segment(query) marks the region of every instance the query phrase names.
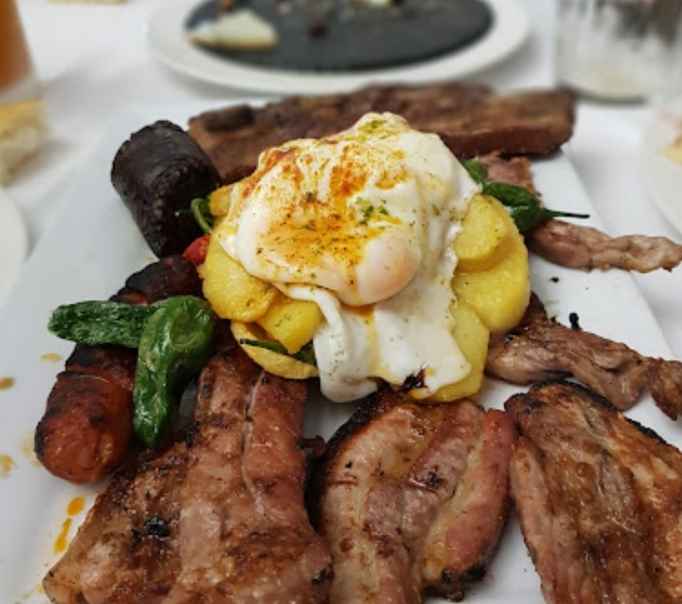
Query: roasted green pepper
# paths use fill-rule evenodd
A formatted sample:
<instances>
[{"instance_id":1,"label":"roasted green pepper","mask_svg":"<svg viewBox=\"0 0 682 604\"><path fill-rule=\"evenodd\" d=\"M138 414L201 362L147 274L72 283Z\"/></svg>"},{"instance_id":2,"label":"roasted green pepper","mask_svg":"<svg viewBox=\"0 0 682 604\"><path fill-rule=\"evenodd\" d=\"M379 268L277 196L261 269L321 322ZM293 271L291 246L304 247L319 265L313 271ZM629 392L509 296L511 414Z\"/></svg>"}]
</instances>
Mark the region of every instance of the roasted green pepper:
<instances>
[{"instance_id":1,"label":"roasted green pepper","mask_svg":"<svg viewBox=\"0 0 682 604\"><path fill-rule=\"evenodd\" d=\"M481 185L483 194L491 196L499 200L507 209L518 229L523 235L543 223L553 218L561 217L582 218L589 218L590 215L550 210L544 207L538 197L526 188L512 184L488 180L488 172L486 167L477 160L473 159L462 162L464 166L473 180Z\"/></svg>"},{"instance_id":2,"label":"roasted green pepper","mask_svg":"<svg viewBox=\"0 0 682 604\"><path fill-rule=\"evenodd\" d=\"M79 343L91 345L113 344L133 348L138 346L145 321L157 310L158 305L146 306L104 301L87 301L74 304L59 306L52 314L49 321L48 328L52 333L61 338Z\"/></svg>"},{"instance_id":3,"label":"roasted green pepper","mask_svg":"<svg viewBox=\"0 0 682 604\"><path fill-rule=\"evenodd\" d=\"M134 392L134 430L139 439L150 447L158 444L168 424L183 389L187 383L205 364L211 352L216 319L208 304L203 300L190 296L179 296L166 301L145 323L139 345Z\"/></svg>"}]
</instances>

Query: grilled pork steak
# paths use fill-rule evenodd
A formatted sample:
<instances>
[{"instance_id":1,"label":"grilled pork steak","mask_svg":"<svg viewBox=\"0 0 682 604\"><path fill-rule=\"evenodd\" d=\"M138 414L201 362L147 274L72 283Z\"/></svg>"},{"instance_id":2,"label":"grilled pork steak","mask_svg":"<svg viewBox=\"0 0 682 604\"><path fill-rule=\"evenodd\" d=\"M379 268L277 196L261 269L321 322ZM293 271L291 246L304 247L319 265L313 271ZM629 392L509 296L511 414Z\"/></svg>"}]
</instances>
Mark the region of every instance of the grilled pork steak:
<instances>
[{"instance_id":1,"label":"grilled pork steak","mask_svg":"<svg viewBox=\"0 0 682 604\"><path fill-rule=\"evenodd\" d=\"M527 545L541 580L545 599L550 604L674 604L682 601L682 454L651 432L621 415L604 400L584 388L568 383L549 383L532 388L529 393L512 397L505 405L521 432L511 462L512 492Z\"/></svg>"},{"instance_id":2,"label":"grilled pork steak","mask_svg":"<svg viewBox=\"0 0 682 604\"><path fill-rule=\"evenodd\" d=\"M44 581L45 590L54 604L191 604L293 604L313 604L326 601L330 577L330 558L326 546L310 527L303 503L305 460L299 443L302 433L305 386L300 382L287 381L265 374L240 351L234 349L228 354L219 354L210 361L200 377L194 427L185 443L177 443L160 456L143 456L117 476L96 503L64 558L50 571Z\"/></svg>"},{"instance_id":3,"label":"grilled pork steak","mask_svg":"<svg viewBox=\"0 0 682 604\"><path fill-rule=\"evenodd\" d=\"M425 590L460 599L468 582L480 578L497 544L508 513L508 462L514 436L510 418L498 411L485 411L468 401L439 406L416 404L409 397L386 390L359 410L334 436L316 472L313 496L319 528L329 543L334 561L334 578L331 591L331 604L354 603L419 603Z\"/></svg>"},{"instance_id":4,"label":"grilled pork steak","mask_svg":"<svg viewBox=\"0 0 682 604\"><path fill-rule=\"evenodd\" d=\"M573 135L574 101L570 93L554 90L520 92L504 96L494 94L492 90L483 85L452 82L415 87L405 86L372 86L352 93L321 97L293 97L258 108L242 105L202 114L190 119L190 134L208 154L225 182L233 182L251 173L256 167L258 155L264 150L293 139L326 136L348 128L367 112L391 112L403 115L415 129L438 133L457 156L468 157L500 150L504 155L534 154L545 155L554 152Z\"/></svg>"},{"instance_id":5,"label":"grilled pork steak","mask_svg":"<svg viewBox=\"0 0 682 604\"><path fill-rule=\"evenodd\" d=\"M486 366L486 373L511 383L523 385L554 378L572 376L609 400L614 406L624 410L631 408L640 398L645 389L649 388L656 403L662 411L673 420L682 412L682 363L646 357L631 349L622 343L614 342L585 331L572 329L549 319L540 300L533 294L530 304L520 325L505 336L491 340Z\"/></svg>"}]
</instances>

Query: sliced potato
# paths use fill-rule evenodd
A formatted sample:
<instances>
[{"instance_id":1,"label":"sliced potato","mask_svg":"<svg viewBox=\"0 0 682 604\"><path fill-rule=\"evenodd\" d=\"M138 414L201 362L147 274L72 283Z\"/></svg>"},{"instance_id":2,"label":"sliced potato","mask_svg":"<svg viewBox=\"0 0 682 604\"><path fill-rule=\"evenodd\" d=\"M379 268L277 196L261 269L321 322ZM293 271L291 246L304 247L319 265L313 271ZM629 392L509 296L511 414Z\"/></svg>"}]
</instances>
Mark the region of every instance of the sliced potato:
<instances>
[{"instance_id":1,"label":"sliced potato","mask_svg":"<svg viewBox=\"0 0 682 604\"><path fill-rule=\"evenodd\" d=\"M469 375L457 383L443 387L427 400L441 402L447 402L456 400L476 394L480 389L482 384L489 342L490 332L473 309L464 302L459 301L454 311L455 321L454 336L463 354L472 367Z\"/></svg>"},{"instance_id":2,"label":"sliced potato","mask_svg":"<svg viewBox=\"0 0 682 604\"><path fill-rule=\"evenodd\" d=\"M505 332L517 325L525 312L530 296L528 253L523 240L509 216L507 216L514 230L511 237L504 243L504 257L499 263L487 270L480 272L471 272L457 271L453 280L453 287L458 299L465 302L471 306L491 332L496 333Z\"/></svg>"},{"instance_id":3,"label":"sliced potato","mask_svg":"<svg viewBox=\"0 0 682 604\"><path fill-rule=\"evenodd\" d=\"M289 379L301 380L319 376L317 368L313 366L288 356L274 352L264 348L242 344L242 340L269 340L267 333L256 324L237 321L232 321L231 330L236 340L250 358L268 372L281 377Z\"/></svg>"},{"instance_id":4,"label":"sliced potato","mask_svg":"<svg viewBox=\"0 0 682 604\"><path fill-rule=\"evenodd\" d=\"M489 269L502 260L504 256L504 248L503 243L514 234L515 229L510 228L507 211L497 200L488 196L478 195L471 201L469 209L462 223L462 229L455 241L454 248L458 258L458 271L475 272Z\"/></svg>"},{"instance_id":5,"label":"sliced potato","mask_svg":"<svg viewBox=\"0 0 682 604\"><path fill-rule=\"evenodd\" d=\"M324 318L318 306L314 302L293 300L280 294L265 314L258 320L258 324L274 339L281 343L287 350L288 354L295 354L306 344L311 341L317 330L322 323Z\"/></svg>"},{"instance_id":6,"label":"sliced potato","mask_svg":"<svg viewBox=\"0 0 682 604\"><path fill-rule=\"evenodd\" d=\"M227 215L230 207L230 196L231 186L228 185L221 187L210 194L209 199L209 209L212 215L216 217L219 217Z\"/></svg>"},{"instance_id":7,"label":"sliced potato","mask_svg":"<svg viewBox=\"0 0 682 604\"><path fill-rule=\"evenodd\" d=\"M231 258L224 250L220 244L216 231L211 237L205 262L200 268L200 275L203 280L203 293L218 316L222 318L247 322L255 321L265 315L278 294L277 290L267 283L248 274L242 266Z\"/></svg>"}]
</instances>

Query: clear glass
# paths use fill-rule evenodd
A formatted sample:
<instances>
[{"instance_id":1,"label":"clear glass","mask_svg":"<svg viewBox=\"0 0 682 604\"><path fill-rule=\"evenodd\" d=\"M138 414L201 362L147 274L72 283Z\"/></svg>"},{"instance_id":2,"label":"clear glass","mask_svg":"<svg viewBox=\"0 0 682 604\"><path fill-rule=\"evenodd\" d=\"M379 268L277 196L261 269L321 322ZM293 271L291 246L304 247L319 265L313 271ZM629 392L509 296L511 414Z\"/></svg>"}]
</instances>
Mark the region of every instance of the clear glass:
<instances>
[{"instance_id":1,"label":"clear glass","mask_svg":"<svg viewBox=\"0 0 682 604\"><path fill-rule=\"evenodd\" d=\"M556 54L557 78L559 82L583 94L605 100L622 101L646 100L668 92L664 90L671 86L671 74L676 78L682 58L680 54L682 33L682 0L558 0L559 12Z\"/></svg>"},{"instance_id":2,"label":"clear glass","mask_svg":"<svg viewBox=\"0 0 682 604\"><path fill-rule=\"evenodd\" d=\"M0 103L6 103L35 98L38 94L38 88L24 31L21 24L17 7L15 0L0 0Z\"/></svg>"}]
</instances>

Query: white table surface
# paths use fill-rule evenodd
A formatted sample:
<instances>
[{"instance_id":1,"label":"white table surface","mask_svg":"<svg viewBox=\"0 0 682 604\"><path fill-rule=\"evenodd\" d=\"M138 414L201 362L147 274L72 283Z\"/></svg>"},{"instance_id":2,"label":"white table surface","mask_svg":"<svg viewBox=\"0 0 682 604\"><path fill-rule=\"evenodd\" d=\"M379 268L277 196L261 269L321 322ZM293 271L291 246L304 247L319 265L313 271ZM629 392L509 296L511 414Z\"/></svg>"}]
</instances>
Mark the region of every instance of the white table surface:
<instances>
[{"instance_id":1,"label":"white table surface","mask_svg":"<svg viewBox=\"0 0 682 604\"><path fill-rule=\"evenodd\" d=\"M147 16L164 0L131 0L125 5L107 6L50 4L45 0L18 0L49 111L53 138L45 150L8 189L28 222L32 245L50 228L55 216L55 201L65 190L72 174L82 166L105 128L108 116L132 106L183 104L201 109L220 105L223 101L248 94L239 90L230 91L177 76L156 62L148 51L145 37ZM636 233L662 235L681 241L682 236L669 225L648 198L638 171L637 157L639 134L650 115L645 107L626 107L581 103L578 114L577 131L567 150L611 234ZM518 0L527 6L531 16L533 32L530 40L520 51L500 65L479 74L473 78L503 89L554 84L553 63L554 0ZM672 273L663 271L635 277L660 323L674 353L682 359L682 268ZM81 200L83 205L97 200Z\"/></svg>"}]
</instances>

